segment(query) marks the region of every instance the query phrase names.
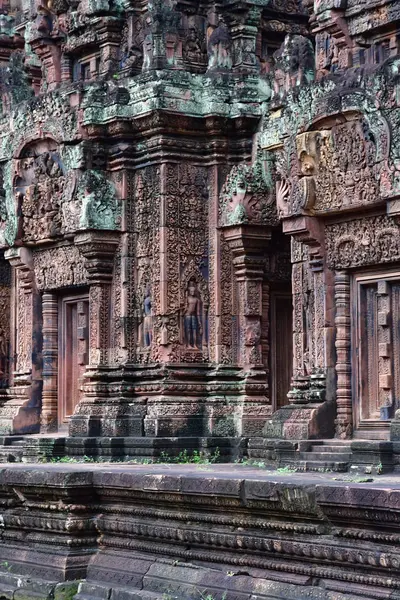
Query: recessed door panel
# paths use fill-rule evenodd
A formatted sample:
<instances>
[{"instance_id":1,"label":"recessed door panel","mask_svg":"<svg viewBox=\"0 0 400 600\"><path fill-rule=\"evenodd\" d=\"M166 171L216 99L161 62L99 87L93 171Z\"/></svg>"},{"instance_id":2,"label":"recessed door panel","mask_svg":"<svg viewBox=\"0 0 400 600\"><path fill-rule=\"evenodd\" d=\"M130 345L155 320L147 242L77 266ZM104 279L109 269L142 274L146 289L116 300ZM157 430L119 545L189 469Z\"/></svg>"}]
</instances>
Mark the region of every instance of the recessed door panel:
<instances>
[{"instance_id":1,"label":"recessed door panel","mask_svg":"<svg viewBox=\"0 0 400 600\"><path fill-rule=\"evenodd\" d=\"M290 293L277 293L271 292L271 320L270 329L271 333L270 354L271 358L270 371L270 386L272 402L275 411L288 403L287 395L289 391L291 382L293 366L293 351L292 298Z\"/></svg>"},{"instance_id":2,"label":"recessed door panel","mask_svg":"<svg viewBox=\"0 0 400 600\"><path fill-rule=\"evenodd\" d=\"M88 323L89 305L87 297L67 297L60 300L60 309L61 317L60 321L59 350L59 426L68 422L68 418L74 413L75 408L79 402L81 394L82 379L88 359L88 342L89 338Z\"/></svg>"},{"instance_id":3,"label":"recessed door panel","mask_svg":"<svg viewBox=\"0 0 400 600\"><path fill-rule=\"evenodd\" d=\"M356 430L367 433L376 432L376 437L381 438L380 431L385 429L399 406L400 392L400 278L399 274L386 273L375 277L359 275L354 277L353 294L352 345L353 353L353 400Z\"/></svg>"}]
</instances>

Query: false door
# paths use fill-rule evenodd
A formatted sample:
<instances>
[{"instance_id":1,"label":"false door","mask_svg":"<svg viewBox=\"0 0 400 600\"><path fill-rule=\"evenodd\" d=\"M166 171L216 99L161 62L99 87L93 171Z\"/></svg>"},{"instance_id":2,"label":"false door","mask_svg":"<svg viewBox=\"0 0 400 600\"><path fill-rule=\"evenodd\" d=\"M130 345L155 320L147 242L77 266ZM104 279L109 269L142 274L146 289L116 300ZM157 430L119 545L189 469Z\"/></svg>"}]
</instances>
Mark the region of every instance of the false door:
<instances>
[{"instance_id":1,"label":"false door","mask_svg":"<svg viewBox=\"0 0 400 600\"><path fill-rule=\"evenodd\" d=\"M60 300L60 307L59 358L59 383L58 410L59 426L61 427L67 423L69 418L74 412L75 408L79 402L81 393L82 379L88 360L89 327L88 323L89 303L87 296L68 296Z\"/></svg>"},{"instance_id":2,"label":"false door","mask_svg":"<svg viewBox=\"0 0 400 600\"><path fill-rule=\"evenodd\" d=\"M399 405L400 393L400 274L385 273L379 276L356 276L353 290L357 297L353 305L353 375L353 402L355 417L356 435L380 439L388 437L390 421Z\"/></svg>"},{"instance_id":3,"label":"false door","mask_svg":"<svg viewBox=\"0 0 400 600\"><path fill-rule=\"evenodd\" d=\"M270 301L270 385L272 405L275 411L288 403L287 395L289 391L292 376L293 364L293 354L292 350L293 346L292 305L292 297L290 292L271 290Z\"/></svg>"}]
</instances>

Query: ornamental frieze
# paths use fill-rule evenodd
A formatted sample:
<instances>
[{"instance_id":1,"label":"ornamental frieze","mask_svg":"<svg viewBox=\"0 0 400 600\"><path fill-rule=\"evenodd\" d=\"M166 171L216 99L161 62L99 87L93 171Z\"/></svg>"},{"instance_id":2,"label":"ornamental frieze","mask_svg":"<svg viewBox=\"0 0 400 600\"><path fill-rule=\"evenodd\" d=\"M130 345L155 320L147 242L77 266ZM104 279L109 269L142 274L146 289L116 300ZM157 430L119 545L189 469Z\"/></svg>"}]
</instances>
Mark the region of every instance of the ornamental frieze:
<instances>
[{"instance_id":1,"label":"ornamental frieze","mask_svg":"<svg viewBox=\"0 0 400 600\"><path fill-rule=\"evenodd\" d=\"M36 284L39 291L51 290L87 284L87 275L84 263L84 259L76 246L67 246L37 251L33 253L33 261ZM63 265L63 268L55 268L55 265Z\"/></svg>"},{"instance_id":2,"label":"ornamental frieze","mask_svg":"<svg viewBox=\"0 0 400 600\"><path fill-rule=\"evenodd\" d=\"M329 268L337 270L380 264L392 263L400 260L400 228L394 219L387 216L378 216L329 225L326 228L326 257Z\"/></svg>"}]
</instances>

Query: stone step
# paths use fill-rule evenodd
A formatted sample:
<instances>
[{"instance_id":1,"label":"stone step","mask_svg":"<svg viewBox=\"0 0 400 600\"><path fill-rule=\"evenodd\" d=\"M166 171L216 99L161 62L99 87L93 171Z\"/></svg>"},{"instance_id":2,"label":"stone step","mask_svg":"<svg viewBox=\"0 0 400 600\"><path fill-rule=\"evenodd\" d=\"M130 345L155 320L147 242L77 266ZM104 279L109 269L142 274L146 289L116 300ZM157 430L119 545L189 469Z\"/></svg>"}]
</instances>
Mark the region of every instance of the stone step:
<instances>
[{"instance_id":1,"label":"stone step","mask_svg":"<svg viewBox=\"0 0 400 600\"><path fill-rule=\"evenodd\" d=\"M347 472L349 468L349 463L344 461L324 461L300 460L298 464L294 465L298 470L303 471L308 471L325 472L329 471L338 472Z\"/></svg>"},{"instance_id":2,"label":"stone step","mask_svg":"<svg viewBox=\"0 0 400 600\"><path fill-rule=\"evenodd\" d=\"M19 449L15 448L16 449L11 449L11 447L7 447L9 448L0 448L0 462L2 463L13 462L22 462L23 454L23 448Z\"/></svg>"},{"instance_id":3,"label":"stone step","mask_svg":"<svg viewBox=\"0 0 400 600\"><path fill-rule=\"evenodd\" d=\"M313 461L313 462L318 461L322 463L331 462L329 463L336 462L346 462L350 461L351 457L351 453L336 453L336 452L329 454L322 453L313 451L314 452L304 452L300 453L300 460Z\"/></svg>"},{"instance_id":4,"label":"stone step","mask_svg":"<svg viewBox=\"0 0 400 600\"><path fill-rule=\"evenodd\" d=\"M173 600L178 599L178 596L171 594L155 592L142 589L128 588L118 586L114 590L112 597L120 597L126 600ZM99 600L99 598L105 598L110 597L111 591L110 587L107 585L92 584L91 582L83 582L79 585L78 592L74 597L74 600Z\"/></svg>"},{"instance_id":5,"label":"stone step","mask_svg":"<svg viewBox=\"0 0 400 600\"><path fill-rule=\"evenodd\" d=\"M332 447L332 446L339 447L350 447L350 445L349 440L339 440L331 439L329 440L309 440L309 444L321 447L329 446Z\"/></svg>"},{"instance_id":6,"label":"stone step","mask_svg":"<svg viewBox=\"0 0 400 600\"><path fill-rule=\"evenodd\" d=\"M336 445L320 445L314 445L313 443L312 447L311 452L326 453L336 453L334 454L342 453L351 454L351 449L349 445L342 445L344 446Z\"/></svg>"}]
</instances>

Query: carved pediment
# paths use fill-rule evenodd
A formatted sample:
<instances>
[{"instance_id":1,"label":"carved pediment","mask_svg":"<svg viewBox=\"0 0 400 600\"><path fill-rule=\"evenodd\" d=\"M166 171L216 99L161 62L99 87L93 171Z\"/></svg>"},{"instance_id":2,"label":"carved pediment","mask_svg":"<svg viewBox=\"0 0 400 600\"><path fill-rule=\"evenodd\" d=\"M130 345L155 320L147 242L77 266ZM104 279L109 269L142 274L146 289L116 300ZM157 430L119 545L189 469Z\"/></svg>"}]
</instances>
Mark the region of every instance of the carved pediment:
<instances>
[{"instance_id":1,"label":"carved pediment","mask_svg":"<svg viewBox=\"0 0 400 600\"><path fill-rule=\"evenodd\" d=\"M220 195L220 225L224 227L235 225L267 225L272 226L278 224L278 218L275 200L273 193L272 177L269 170L259 157L253 164L241 164L233 167L227 178Z\"/></svg>"},{"instance_id":2,"label":"carved pediment","mask_svg":"<svg viewBox=\"0 0 400 600\"><path fill-rule=\"evenodd\" d=\"M19 159L15 160L15 172L13 188L15 200L15 210L20 219L18 236L25 242L32 245L46 241L61 238L65 235L88 229L115 230L119 225L119 206L114 185L110 182L102 171L73 169L67 170L63 162L58 145L54 140L49 139L36 142L24 149Z\"/></svg>"}]
</instances>

